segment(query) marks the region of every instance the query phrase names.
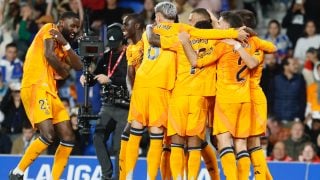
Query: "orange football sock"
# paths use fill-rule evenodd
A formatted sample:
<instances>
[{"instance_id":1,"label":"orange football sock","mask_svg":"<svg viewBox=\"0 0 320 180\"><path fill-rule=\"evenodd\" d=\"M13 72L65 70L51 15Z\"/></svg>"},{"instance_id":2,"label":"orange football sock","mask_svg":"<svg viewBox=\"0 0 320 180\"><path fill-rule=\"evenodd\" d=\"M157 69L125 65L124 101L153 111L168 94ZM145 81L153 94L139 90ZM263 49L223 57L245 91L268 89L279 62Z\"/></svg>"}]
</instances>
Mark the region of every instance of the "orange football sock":
<instances>
[{"instance_id":1,"label":"orange football sock","mask_svg":"<svg viewBox=\"0 0 320 180\"><path fill-rule=\"evenodd\" d=\"M188 148L189 155L188 160L188 164L187 169L188 167L187 174L188 180L197 180L199 172L201 160L201 148L199 147L192 147Z\"/></svg>"},{"instance_id":2,"label":"orange football sock","mask_svg":"<svg viewBox=\"0 0 320 180\"><path fill-rule=\"evenodd\" d=\"M271 174L270 174L269 170L265 156L261 147L255 147L249 150L251 161L253 165L254 169L254 175L256 180L264 180L266 179L271 180L273 179Z\"/></svg>"},{"instance_id":3,"label":"orange football sock","mask_svg":"<svg viewBox=\"0 0 320 180\"><path fill-rule=\"evenodd\" d=\"M181 180L183 179L184 171L184 162L184 145L180 144L176 144L172 143L171 146L170 164L173 180Z\"/></svg>"},{"instance_id":4,"label":"orange football sock","mask_svg":"<svg viewBox=\"0 0 320 180\"><path fill-rule=\"evenodd\" d=\"M74 144L69 142L61 141L60 144L57 149L54 157L54 161L52 169L52 179L55 180L60 180L60 178L67 164L68 160L73 148Z\"/></svg>"},{"instance_id":5,"label":"orange football sock","mask_svg":"<svg viewBox=\"0 0 320 180\"><path fill-rule=\"evenodd\" d=\"M223 148L220 152L220 157L223 171L225 176L226 176L226 180L237 180L238 178L238 173L237 169L236 160L233 148L231 147L225 147L227 148Z\"/></svg>"},{"instance_id":6,"label":"orange football sock","mask_svg":"<svg viewBox=\"0 0 320 180\"><path fill-rule=\"evenodd\" d=\"M171 178L170 162L170 158L171 150L170 148L163 148L162 157L161 155L160 171L162 180L170 180Z\"/></svg>"},{"instance_id":7,"label":"orange football sock","mask_svg":"<svg viewBox=\"0 0 320 180\"><path fill-rule=\"evenodd\" d=\"M125 166L126 152L126 148L129 138L129 134L125 132L123 132L121 139L121 144L119 156L119 178L120 180L124 180L126 179Z\"/></svg>"},{"instance_id":8,"label":"orange football sock","mask_svg":"<svg viewBox=\"0 0 320 180\"><path fill-rule=\"evenodd\" d=\"M23 172L27 169L42 152L47 149L50 143L49 142L47 139L41 136L35 140L30 144L22 158L19 163L17 167L17 168Z\"/></svg>"},{"instance_id":9,"label":"orange football sock","mask_svg":"<svg viewBox=\"0 0 320 180\"><path fill-rule=\"evenodd\" d=\"M269 180L273 180L272 174L271 173L267 165L266 172L266 179Z\"/></svg>"},{"instance_id":10,"label":"orange football sock","mask_svg":"<svg viewBox=\"0 0 320 180\"><path fill-rule=\"evenodd\" d=\"M139 147L143 132L143 129L139 129L133 128L131 127L130 131L130 135L129 139L127 143L126 154L125 169L126 179L132 179L133 177L133 171L135 167L139 154Z\"/></svg>"},{"instance_id":11,"label":"orange football sock","mask_svg":"<svg viewBox=\"0 0 320 180\"><path fill-rule=\"evenodd\" d=\"M207 169L211 178L211 179L218 180L220 179L219 171L218 166L217 158L215 153L212 147L209 146L207 142L203 142L205 143L202 143L202 147L201 154L205 163Z\"/></svg>"},{"instance_id":12,"label":"orange football sock","mask_svg":"<svg viewBox=\"0 0 320 180\"><path fill-rule=\"evenodd\" d=\"M161 156L162 152L163 138L163 133L160 134L150 133L150 144L147 156L147 175L149 180L155 180L160 166Z\"/></svg>"},{"instance_id":13,"label":"orange football sock","mask_svg":"<svg viewBox=\"0 0 320 180\"><path fill-rule=\"evenodd\" d=\"M237 154L237 158L238 162L237 163L238 175L238 179L241 180L247 180L249 179L250 167L251 161L250 163L249 153L246 151L242 151Z\"/></svg>"}]
</instances>

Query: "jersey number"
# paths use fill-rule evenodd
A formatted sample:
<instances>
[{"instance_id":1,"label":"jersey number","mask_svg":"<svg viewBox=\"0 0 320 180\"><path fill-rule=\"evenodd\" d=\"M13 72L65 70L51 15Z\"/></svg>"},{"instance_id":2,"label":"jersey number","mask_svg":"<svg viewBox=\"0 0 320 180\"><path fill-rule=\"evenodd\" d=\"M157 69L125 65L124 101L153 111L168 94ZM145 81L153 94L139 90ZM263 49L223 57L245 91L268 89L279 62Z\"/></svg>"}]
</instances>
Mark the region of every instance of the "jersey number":
<instances>
[{"instance_id":1,"label":"jersey number","mask_svg":"<svg viewBox=\"0 0 320 180\"><path fill-rule=\"evenodd\" d=\"M245 80L245 78L241 77L241 73L245 71L247 67L246 65L245 65L241 67L237 73L236 76L237 81L240 82ZM241 60L242 62L241 56L238 60L238 66L242 65L241 64Z\"/></svg>"},{"instance_id":2,"label":"jersey number","mask_svg":"<svg viewBox=\"0 0 320 180\"><path fill-rule=\"evenodd\" d=\"M45 110L46 109L45 104L45 100L39 100L40 108L41 110Z\"/></svg>"},{"instance_id":3,"label":"jersey number","mask_svg":"<svg viewBox=\"0 0 320 180\"><path fill-rule=\"evenodd\" d=\"M149 60L154 60L159 56L160 52L160 48L158 47L154 47L150 46L148 49L148 55L147 53L148 57Z\"/></svg>"}]
</instances>

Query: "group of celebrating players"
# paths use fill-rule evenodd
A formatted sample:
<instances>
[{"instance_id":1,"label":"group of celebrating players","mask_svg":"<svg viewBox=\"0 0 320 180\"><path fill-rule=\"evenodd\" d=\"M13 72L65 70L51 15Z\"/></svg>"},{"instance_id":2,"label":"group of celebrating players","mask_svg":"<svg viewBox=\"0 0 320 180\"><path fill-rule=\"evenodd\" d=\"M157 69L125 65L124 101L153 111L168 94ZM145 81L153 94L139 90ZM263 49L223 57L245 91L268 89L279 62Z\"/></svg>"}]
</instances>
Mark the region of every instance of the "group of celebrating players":
<instances>
[{"instance_id":1,"label":"group of celebrating players","mask_svg":"<svg viewBox=\"0 0 320 180\"><path fill-rule=\"evenodd\" d=\"M147 179L156 179L159 168L163 179L184 179L195 180L198 176L202 156L212 179L220 179L215 151L206 142L206 133L208 128L212 143L217 147L224 174L228 180L245 180L249 178L250 166L253 165L255 180L272 179L260 143L260 136L266 132L267 106L265 95L259 85L263 66L263 54L276 52L276 47L270 42L259 39L252 30L256 25L255 15L251 11L243 10L221 12L219 21L205 9L195 9L190 15L190 25L178 23L176 6L170 2L161 2L155 6L155 25L147 27L144 33L144 21L138 14L128 14L123 21L125 35L131 42L126 51L128 63L127 83L131 96L128 123L121 137L121 148L119 157L120 179L132 179L134 169L139 153L139 145L146 126L150 136L150 144L147 156ZM28 50L24 66L24 74L22 79L21 98L31 123L40 131L40 136L32 142L18 164L9 174L9 180L23 180L24 173L36 158L54 142L54 138L57 134L61 140L54 158L52 170L52 180L60 179L75 142L75 136L72 130L68 114L57 94L56 79L68 77L70 68L79 70L83 67L80 58L68 43L73 41L80 27L79 17L73 13L66 11L57 24L48 23L39 30Z\"/></svg>"},{"instance_id":2,"label":"group of celebrating players","mask_svg":"<svg viewBox=\"0 0 320 180\"><path fill-rule=\"evenodd\" d=\"M138 15L133 14L127 15L124 19L124 31L128 38L134 41L127 47L128 73L128 84L132 86L131 99L127 127L122 135L120 155L120 179L132 179L134 169L139 153L139 144L146 126L150 135L150 144L147 156L147 169L148 179L156 179L159 166L162 179L183 179L185 174L188 180L197 179L202 156L212 179L220 179L215 151L206 143L206 131L208 127L212 141L218 149L224 174L228 180L241 179L245 180L249 178L250 167L251 163L254 168L255 179L272 179L260 143L260 136L265 133L267 116L267 105L265 96L259 84L262 72L264 53L272 53L276 51L276 47L270 42L258 38L252 30L256 25L256 18L252 12L245 10L230 11L222 12L218 20L205 9L194 9L190 15L190 25L177 22L177 10L174 4L169 2L161 2L155 6L155 25L148 25L145 32L137 34L133 32L143 27L143 22Z\"/></svg>"}]
</instances>

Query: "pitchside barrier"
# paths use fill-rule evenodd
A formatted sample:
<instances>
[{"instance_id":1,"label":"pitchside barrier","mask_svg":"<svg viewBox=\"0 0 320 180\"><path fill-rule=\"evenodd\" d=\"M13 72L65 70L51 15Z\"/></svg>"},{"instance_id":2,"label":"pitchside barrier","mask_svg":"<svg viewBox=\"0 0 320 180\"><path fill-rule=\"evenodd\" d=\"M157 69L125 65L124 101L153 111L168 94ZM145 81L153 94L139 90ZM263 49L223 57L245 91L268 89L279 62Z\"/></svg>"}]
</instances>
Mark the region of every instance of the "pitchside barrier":
<instances>
[{"instance_id":1,"label":"pitchside barrier","mask_svg":"<svg viewBox=\"0 0 320 180\"><path fill-rule=\"evenodd\" d=\"M272 174L275 180L320 180L320 164L314 164L294 162L269 162L269 167ZM97 160L95 156L71 156L68 164L63 174L61 179L66 180L100 180L100 174L101 170ZM24 180L49 180L53 160L53 156L40 156L25 173ZM10 155L0 155L0 179L4 180L8 179L9 170L14 168L17 164L21 157L22 156ZM146 158L139 158L134 173L133 180L146 180ZM200 171L198 180L210 180L209 174L205 168L204 164L202 163ZM225 179L222 173L220 162L219 164L221 180ZM255 179L254 178L251 170L250 179L251 180ZM160 176L159 175L157 179L161 180Z\"/></svg>"}]
</instances>

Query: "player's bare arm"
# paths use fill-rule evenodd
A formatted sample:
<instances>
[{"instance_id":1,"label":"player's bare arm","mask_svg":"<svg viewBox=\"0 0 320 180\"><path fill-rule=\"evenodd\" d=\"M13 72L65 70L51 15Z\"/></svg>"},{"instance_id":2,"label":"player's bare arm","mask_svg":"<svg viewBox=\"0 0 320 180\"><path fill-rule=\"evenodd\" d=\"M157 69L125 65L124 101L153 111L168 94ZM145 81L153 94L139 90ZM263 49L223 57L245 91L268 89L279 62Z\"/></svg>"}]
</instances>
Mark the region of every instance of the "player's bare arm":
<instances>
[{"instance_id":1,"label":"player's bare arm","mask_svg":"<svg viewBox=\"0 0 320 180\"><path fill-rule=\"evenodd\" d=\"M161 37L153 32L153 28L152 25L148 25L146 28L146 33L149 44L153 46L160 47L161 47L160 38Z\"/></svg>"},{"instance_id":2,"label":"player's bare arm","mask_svg":"<svg viewBox=\"0 0 320 180\"><path fill-rule=\"evenodd\" d=\"M257 36L258 35L257 32L255 32L252 28L248 27L244 27L244 31L246 31L249 35L250 36Z\"/></svg>"},{"instance_id":3,"label":"player's bare arm","mask_svg":"<svg viewBox=\"0 0 320 180\"><path fill-rule=\"evenodd\" d=\"M74 68L76 70L80 70L82 69L82 65L81 60L80 58L70 46L70 45L60 32L54 29L52 29L51 28L50 33L57 41L60 44L66 49L64 49L68 54L68 64L70 64L72 68Z\"/></svg>"},{"instance_id":4,"label":"player's bare arm","mask_svg":"<svg viewBox=\"0 0 320 180\"><path fill-rule=\"evenodd\" d=\"M48 62L53 69L63 78L67 78L69 75L69 70L65 68L62 62L60 62L54 51L55 44L54 39L50 38L51 39L46 39L44 44L45 46L45 56Z\"/></svg>"},{"instance_id":5,"label":"player's bare arm","mask_svg":"<svg viewBox=\"0 0 320 180\"><path fill-rule=\"evenodd\" d=\"M240 46L240 49L236 49L235 47L235 50L240 54L241 58L242 58L249 69L252 69L258 66L259 63L257 59L256 59L246 52L244 48L243 48L240 43L241 48Z\"/></svg>"},{"instance_id":6,"label":"player's bare arm","mask_svg":"<svg viewBox=\"0 0 320 180\"><path fill-rule=\"evenodd\" d=\"M234 46L234 50L238 52L241 57L242 58L249 69L252 69L258 66L259 62L256 58L253 57L245 51L246 50L242 47L241 43L235 40L231 39L226 39L222 41L228 44Z\"/></svg>"},{"instance_id":7,"label":"player's bare arm","mask_svg":"<svg viewBox=\"0 0 320 180\"><path fill-rule=\"evenodd\" d=\"M248 38L249 34L246 30L247 27L244 26L238 29L238 35L237 39L241 42L245 42Z\"/></svg>"},{"instance_id":8,"label":"player's bare arm","mask_svg":"<svg viewBox=\"0 0 320 180\"><path fill-rule=\"evenodd\" d=\"M132 89L134 84L135 74L136 74L135 69L133 65L128 65L127 70L126 82L128 90L130 94L132 93Z\"/></svg>"},{"instance_id":9,"label":"player's bare arm","mask_svg":"<svg viewBox=\"0 0 320 180\"><path fill-rule=\"evenodd\" d=\"M210 16L210 18L212 22L212 26L215 28L219 27L218 26L218 20L216 16L208 9L206 9L208 13Z\"/></svg>"},{"instance_id":10,"label":"player's bare arm","mask_svg":"<svg viewBox=\"0 0 320 180\"><path fill-rule=\"evenodd\" d=\"M180 32L178 36L181 43L182 43L185 54L187 57L191 65L191 66L196 67L197 65L197 57L198 57L196 53L193 49L189 40L190 39L190 35L189 34L185 32Z\"/></svg>"}]
</instances>

